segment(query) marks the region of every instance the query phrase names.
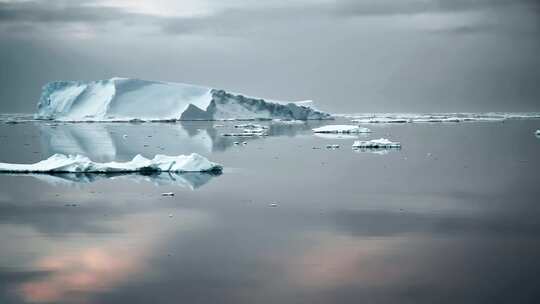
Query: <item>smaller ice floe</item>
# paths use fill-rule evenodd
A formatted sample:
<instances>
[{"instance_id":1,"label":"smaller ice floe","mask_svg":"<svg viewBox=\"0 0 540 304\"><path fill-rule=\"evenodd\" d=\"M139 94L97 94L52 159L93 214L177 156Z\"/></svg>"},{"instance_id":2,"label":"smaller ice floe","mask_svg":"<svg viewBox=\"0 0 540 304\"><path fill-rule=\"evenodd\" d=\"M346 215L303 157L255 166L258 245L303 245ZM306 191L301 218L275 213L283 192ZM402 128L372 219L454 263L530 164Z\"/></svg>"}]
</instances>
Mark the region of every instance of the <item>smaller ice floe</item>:
<instances>
[{"instance_id":1,"label":"smaller ice floe","mask_svg":"<svg viewBox=\"0 0 540 304\"><path fill-rule=\"evenodd\" d=\"M277 207L278 206L277 202L273 202L268 205L271 207Z\"/></svg>"},{"instance_id":2,"label":"smaller ice floe","mask_svg":"<svg viewBox=\"0 0 540 304\"><path fill-rule=\"evenodd\" d=\"M384 138L383 138L371 140L366 141L362 141L358 140L353 143L352 147L355 149L397 149L401 148L401 144L398 142L393 142L389 140Z\"/></svg>"},{"instance_id":3,"label":"smaller ice floe","mask_svg":"<svg viewBox=\"0 0 540 304\"><path fill-rule=\"evenodd\" d=\"M162 196L171 197L175 195L173 192L166 192L161 194Z\"/></svg>"},{"instance_id":4,"label":"smaller ice floe","mask_svg":"<svg viewBox=\"0 0 540 304\"><path fill-rule=\"evenodd\" d=\"M333 134L338 133L343 133L347 134L354 133L370 133L371 131L370 129L353 125L328 125L322 127L311 129L315 133L329 133Z\"/></svg>"},{"instance_id":5,"label":"smaller ice floe","mask_svg":"<svg viewBox=\"0 0 540 304\"><path fill-rule=\"evenodd\" d=\"M336 149L339 149L340 147L340 145L336 144L330 144L325 146L327 147L325 148L334 150Z\"/></svg>"},{"instance_id":6,"label":"smaller ice floe","mask_svg":"<svg viewBox=\"0 0 540 304\"><path fill-rule=\"evenodd\" d=\"M540 129L539 129L535 131L535 135L536 137L540 137Z\"/></svg>"},{"instance_id":7,"label":"smaller ice floe","mask_svg":"<svg viewBox=\"0 0 540 304\"><path fill-rule=\"evenodd\" d=\"M222 166L216 163L211 162L206 158L196 153L176 156L157 155L152 159L148 159L140 155L135 156L131 161L123 162L112 162L102 163L91 161L88 157L80 155L71 155L55 154L45 160L32 164L20 164L0 163L0 172L5 173L133 173L186 172L201 172L218 173L222 171Z\"/></svg>"}]
</instances>

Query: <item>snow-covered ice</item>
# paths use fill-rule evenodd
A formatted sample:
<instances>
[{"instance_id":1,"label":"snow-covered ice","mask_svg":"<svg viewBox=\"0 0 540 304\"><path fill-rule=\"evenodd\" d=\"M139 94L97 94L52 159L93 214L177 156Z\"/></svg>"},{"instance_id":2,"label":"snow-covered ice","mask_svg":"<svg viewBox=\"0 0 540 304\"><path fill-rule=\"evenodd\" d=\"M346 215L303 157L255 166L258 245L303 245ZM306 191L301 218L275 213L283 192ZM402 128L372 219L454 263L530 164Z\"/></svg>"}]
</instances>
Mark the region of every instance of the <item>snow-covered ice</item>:
<instances>
[{"instance_id":1,"label":"snow-covered ice","mask_svg":"<svg viewBox=\"0 0 540 304\"><path fill-rule=\"evenodd\" d=\"M370 129L353 125L327 125L322 127L311 129L315 133L370 133L371 131Z\"/></svg>"},{"instance_id":2,"label":"snow-covered ice","mask_svg":"<svg viewBox=\"0 0 540 304\"><path fill-rule=\"evenodd\" d=\"M379 138L381 139L376 139L365 141L359 141L361 140L354 141L353 146L352 144L353 149L381 149L396 148L400 148L401 144L398 142L393 142L389 140L384 138Z\"/></svg>"},{"instance_id":3,"label":"snow-covered ice","mask_svg":"<svg viewBox=\"0 0 540 304\"><path fill-rule=\"evenodd\" d=\"M114 162L101 163L91 161L88 157L80 155L71 155L55 154L45 160L32 164L20 164L0 163L0 172L17 173L130 173L135 172L148 173L171 172L222 172L222 166L216 163L211 162L206 158L193 152L192 154L175 156L157 155L152 159L148 159L140 155L135 156L131 161L123 162Z\"/></svg>"},{"instance_id":4,"label":"snow-covered ice","mask_svg":"<svg viewBox=\"0 0 540 304\"><path fill-rule=\"evenodd\" d=\"M35 117L39 119L51 119L65 121L155 121L196 120L263 119L305 120L314 119L331 119L330 114L319 111L313 108L311 102L283 102L245 96L241 94L233 93L222 90L187 84L151 81L116 77L111 79L88 82L70 81L53 82L44 86L41 97L38 103L38 111Z\"/></svg>"}]
</instances>

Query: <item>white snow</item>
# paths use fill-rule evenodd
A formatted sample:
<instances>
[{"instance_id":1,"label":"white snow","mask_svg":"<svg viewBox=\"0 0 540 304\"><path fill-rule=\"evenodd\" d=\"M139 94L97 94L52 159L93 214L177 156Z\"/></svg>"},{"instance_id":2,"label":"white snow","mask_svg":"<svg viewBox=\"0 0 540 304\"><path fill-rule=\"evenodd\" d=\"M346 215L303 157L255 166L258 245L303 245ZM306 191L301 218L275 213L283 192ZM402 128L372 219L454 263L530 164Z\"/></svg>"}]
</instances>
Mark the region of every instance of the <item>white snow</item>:
<instances>
[{"instance_id":1,"label":"white snow","mask_svg":"<svg viewBox=\"0 0 540 304\"><path fill-rule=\"evenodd\" d=\"M389 140L384 138L379 138L381 139L376 139L365 141L354 141L353 146L352 144L353 149L379 149L396 148L400 148L401 144L398 142L393 142Z\"/></svg>"},{"instance_id":2,"label":"white snow","mask_svg":"<svg viewBox=\"0 0 540 304\"><path fill-rule=\"evenodd\" d=\"M53 82L44 86L38 105L37 119L51 119L65 121L137 121L200 120L259 119L285 119L290 120L331 119L330 114L316 110L307 102L283 102L267 100L200 86L178 83L161 82L124 78L110 78L112 79L88 82L66 81Z\"/></svg>"},{"instance_id":3,"label":"white snow","mask_svg":"<svg viewBox=\"0 0 540 304\"><path fill-rule=\"evenodd\" d=\"M322 127L311 129L315 133L370 133L371 131L370 129L353 125L327 125Z\"/></svg>"},{"instance_id":4,"label":"white snow","mask_svg":"<svg viewBox=\"0 0 540 304\"><path fill-rule=\"evenodd\" d=\"M212 162L199 154L193 153L192 154L175 156L157 155L152 159L148 159L140 155L135 156L131 161L123 162L114 162L101 163L91 161L88 157L80 155L71 155L55 154L45 160L32 164L20 164L0 163L0 172L19 173L120 173L141 172L145 173L158 172L222 172L222 166Z\"/></svg>"}]
</instances>

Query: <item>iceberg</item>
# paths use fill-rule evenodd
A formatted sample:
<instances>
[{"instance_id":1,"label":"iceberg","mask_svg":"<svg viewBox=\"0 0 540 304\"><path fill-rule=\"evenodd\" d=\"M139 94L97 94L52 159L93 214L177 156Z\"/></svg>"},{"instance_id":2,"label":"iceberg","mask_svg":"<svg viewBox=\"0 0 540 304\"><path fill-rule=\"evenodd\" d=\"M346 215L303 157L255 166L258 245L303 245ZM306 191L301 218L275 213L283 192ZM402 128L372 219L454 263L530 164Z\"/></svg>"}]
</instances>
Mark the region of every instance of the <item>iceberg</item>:
<instances>
[{"instance_id":1,"label":"iceberg","mask_svg":"<svg viewBox=\"0 0 540 304\"><path fill-rule=\"evenodd\" d=\"M116 77L111 79L88 82L70 81L52 82L44 85L37 109L36 119L45 119L76 122L81 121L165 121L188 120L230 120L234 119L247 120L261 119L308 120L331 119L331 115L313 108L311 101L295 102L281 102L246 96L222 90L187 84L151 81Z\"/></svg>"},{"instance_id":2,"label":"iceberg","mask_svg":"<svg viewBox=\"0 0 540 304\"><path fill-rule=\"evenodd\" d=\"M371 131L370 129L353 125L328 125L322 127L311 129L315 133L370 133Z\"/></svg>"},{"instance_id":3,"label":"iceberg","mask_svg":"<svg viewBox=\"0 0 540 304\"><path fill-rule=\"evenodd\" d=\"M540 129L539 129L535 131L535 135L536 137L540 137Z\"/></svg>"},{"instance_id":4,"label":"iceberg","mask_svg":"<svg viewBox=\"0 0 540 304\"><path fill-rule=\"evenodd\" d=\"M88 157L80 155L73 155L55 154L45 160L32 164L20 164L0 163L0 173L7 173L105 173L141 173L148 174L152 173L169 172L181 173L186 172L197 172L220 173L223 167L216 163L210 161L204 157L193 152L192 154L175 156L157 155L152 159L148 159L139 154L134 157L131 161L123 162L114 162L101 163L91 161Z\"/></svg>"},{"instance_id":5,"label":"iceberg","mask_svg":"<svg viewBox=\"0 0 540 304\"><path fill-rule=\"evenodd\" d=\"M398 142L393 142L389 140L384 138L379 138L381 139L376 139L365 141L354 141L353 146L352 144L353 149L380 149L401 148L401 144Z\"/></svg>"}]
</instances>

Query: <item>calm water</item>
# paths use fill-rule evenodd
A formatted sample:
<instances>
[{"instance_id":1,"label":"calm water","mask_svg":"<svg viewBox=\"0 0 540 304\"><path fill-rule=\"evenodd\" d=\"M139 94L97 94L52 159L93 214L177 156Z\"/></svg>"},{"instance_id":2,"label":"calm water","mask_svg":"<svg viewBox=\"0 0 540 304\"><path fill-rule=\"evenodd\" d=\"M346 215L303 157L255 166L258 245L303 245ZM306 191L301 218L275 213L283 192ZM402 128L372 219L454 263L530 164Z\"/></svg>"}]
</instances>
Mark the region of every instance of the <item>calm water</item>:
<instances>
[{"instance_id":1,"label":"calm water","mask_svg":"<svg viewBox=\"0 0 540 304\"><path fill-rule=\"evenodd\" d=\"M138 153L151 157L157 153L173 155L196 152L226 166L223 175L149 176L128 175L109 178L89 175L43 176L0 175L0 303L538 303L540 299L540 139L533 134L540 126L538 119L485 123L372 125L373 134L359 137L363 139L385 137L402 142L403 149L386 153L354 152L351 148L354 138L314 137L309 130L324 123L292 125L270 124L270 137L246 140L246 145L232 143L239 140L219 135L232 130L233 123L192 122L179 124L58 124L30 122L15 124L0 124L0 162L35 162L56 153L82 153L98 161L128 160ZM326 150L325 144L341 144L340 150ZM175 192L175 197L162 197L162 192Z\"/></svg>"}]
</instances>

